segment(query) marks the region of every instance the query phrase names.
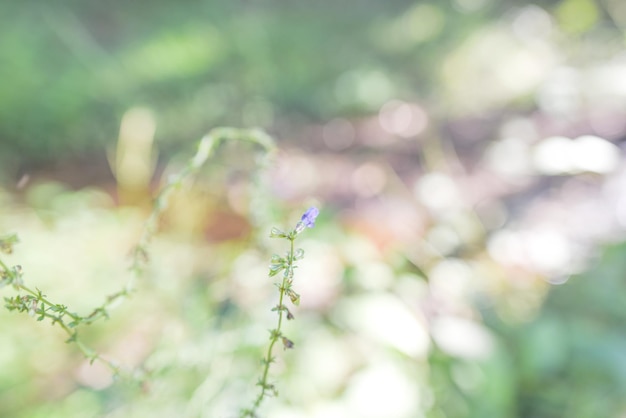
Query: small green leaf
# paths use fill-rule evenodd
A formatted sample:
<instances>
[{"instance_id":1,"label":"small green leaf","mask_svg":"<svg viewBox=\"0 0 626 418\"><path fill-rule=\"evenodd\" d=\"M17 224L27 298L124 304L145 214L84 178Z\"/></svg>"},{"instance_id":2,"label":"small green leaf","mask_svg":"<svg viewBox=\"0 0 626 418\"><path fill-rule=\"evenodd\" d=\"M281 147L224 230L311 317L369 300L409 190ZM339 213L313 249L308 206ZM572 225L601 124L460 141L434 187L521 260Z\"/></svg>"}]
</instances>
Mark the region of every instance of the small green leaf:
<instances>
[{"instance_id":1,"label":"small green leaf","mask_svg":"<svg viewBox=\"0 0 626 418\"><path fill-rule=\"evenodd\" d=\"M291 266L291 268L286 268L284 272L283 273L283 277L287 279L292 279L294 275L294 268L295 270L296 266Z\"/></svg>"},{"instance_id":2,"label":"small green leaf","mask_svg":"<svg viewBox=\"0 0 626 418\"><path fill-rule=\"evenodd\" d=\"M2 252L6 254L11 254L13 251L13 246L19 242L19 240L16 234L10 234L12 235L8 235L0 237L0 252Z\"/></svg>"},{"instance_id":3,"label":"small green leaf","mask_svg":"<svg viewBox=\"0 0 626 418\"><path fill-rule=\"evenodd\" d=\"M285 265L283 264L271 264L269 268L269 276L272 277L276 275L282 271L285 267Z\"/></svg>"},{"instance_id":4,"label":"small green leaf","mask_svg":"<svg viewBox=\"0 0 626 418\"><path fill-rule=\"evenodd\" d=\"M274 226L271 230L270 234L270 238L283 238L287 237L287 234L279 229L275 227Z\"/></svg>"},{"instance_id":5,"label":"small green leaf","mask_svg":"<svg viewBox=\"0 0 626 418\"><path fill-rule=\"evenodd\" d=\"M300 295L297 293L290 289L287 292L287 294L291 301L294 305L299 306L300 302Z\"/></svg>"},{"instance_id":6,"label":"small green leaf","mask_svg":"<svg viewBox=\"0 0 626 418\"><path fill-rule=\"evenodd\" d=\"M272 311L287 311L288 309L283 305L277 305L270 310Z\"/></svg>"},{"instance_id":7,"label":"small green leaf","mask_svg":"<svg viewBox=\"0 0 626 418\"><path fill-rule=\"evenodd\" d=\"M279 338L281 336L281 332L279 330L275 329L269 331L270 333L270 338L273 339Z\"/></svg>"}]
</instances>

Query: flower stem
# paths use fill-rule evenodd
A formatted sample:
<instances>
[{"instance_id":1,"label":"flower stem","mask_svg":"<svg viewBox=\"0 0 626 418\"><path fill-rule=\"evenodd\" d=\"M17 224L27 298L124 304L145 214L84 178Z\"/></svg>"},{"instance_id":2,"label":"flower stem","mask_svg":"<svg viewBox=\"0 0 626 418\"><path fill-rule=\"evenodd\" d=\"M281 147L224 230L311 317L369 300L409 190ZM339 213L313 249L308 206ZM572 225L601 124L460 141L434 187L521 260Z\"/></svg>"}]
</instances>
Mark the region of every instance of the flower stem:
<instances>
[{"instance_id":1,"label":"flower stem","mask_svg":"<svg viewBox=\"0 0 626 418\"><path fill-rule=\"evenodd\" d=\"M290 240L290 249L286 259L287 264L279 290L278 315L277 328L271 331L270 342L266 356L263 360L264 366L263 372L261 378L257 384L261 387L260 393L255 400L251 408L242 411L242 417L257 417L256 411L260 406L265 397L270 396L267 392L271 391L273 395L277 395L277 391L273 384L268 383L268 377L271 364L274 360L272 356L274 346L278 340L282 335L281 331L283 320L283 302L286 291L290 288L293 277L294 264L294 243L296 236L295 234L289 234L286 238Z\"/></svg>"}]
</instances>

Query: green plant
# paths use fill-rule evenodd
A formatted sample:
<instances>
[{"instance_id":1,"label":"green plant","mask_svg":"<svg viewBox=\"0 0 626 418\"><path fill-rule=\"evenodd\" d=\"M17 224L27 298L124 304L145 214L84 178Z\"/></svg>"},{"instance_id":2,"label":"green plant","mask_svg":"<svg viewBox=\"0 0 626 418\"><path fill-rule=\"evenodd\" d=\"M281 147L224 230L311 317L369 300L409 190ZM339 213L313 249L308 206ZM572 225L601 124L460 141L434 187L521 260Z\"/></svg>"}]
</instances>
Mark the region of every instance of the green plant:
<instances>
[{"instance_id":1,"label":"green plant","mask_svg":"<svg viewBox=\"0 0 626 418\"><path fill-rule=\"evenodd\" d=\"M24 280L24 269L19 265L10 266L0 257L0 288L10 286L19 294L4 298L5 306L8 310L35 316L39 322L49 318L52 325L58 324L69 336L66 342L75 344L90 362L99 361L106 365L117 376L135 378L144 375L124 371L113 361L106 358L89 347L79 337L79 331L82 326L91 325L99 320L109 318L112 307L136 291L136 281L142 276L149 259L149 245L157 231L159 218L167 207L172 192L181 186L185 179L196 174L222 142L235 140L252 143L261 147L266 157L272 154L275 148L273 139L260 130L243 130L231 128L217 128L208 133L199 143L197 151L184 168L178 173L169 177L154 200L153 209L144 224L142 233L131 255L129 279L120 290L107 296L104 302L84 316L72 311L64 304L51 301L40 289L29 287ZM0 236L0 252L7 255L11 254L19 240L16 234ZM260 160L259 165L263 166L264 162Z\"/></svg>"},{"instance_id":2,"label":"green plant","mask_svg":"<svg viewBox=\"0 0 626 418\"><path fill-rule=\"evenodd\" d=\"M256 412L266 397L279 395L274 383L269 383L269 372L271 364L275 361L273 354L274 347L279 340L282 342L284 349L292 349L295 344L282 333L283 317L290 321L295 317L284 303L285 295L296 307L300 302L300 295L293 290L294 269L296 268L295 262L304 258L304 250L299 248L295 250L294 243L299 234L307 228L312 228L319 213L317 208L311 206L303 215L293 230L285 232L275 228L271 229L270 237L289 240L289 249L284 257L274 254L271 259L271 263L269 267L269 276L273 277L282 272L282 281L275 284L279 291L278 304L271 309L278 313L277 326L270 330L269 344L266 355L262 360L263 370L257 384L261 388L251 407L241 411L241 417L258 417Z\"/></svg>"}]
</instances>

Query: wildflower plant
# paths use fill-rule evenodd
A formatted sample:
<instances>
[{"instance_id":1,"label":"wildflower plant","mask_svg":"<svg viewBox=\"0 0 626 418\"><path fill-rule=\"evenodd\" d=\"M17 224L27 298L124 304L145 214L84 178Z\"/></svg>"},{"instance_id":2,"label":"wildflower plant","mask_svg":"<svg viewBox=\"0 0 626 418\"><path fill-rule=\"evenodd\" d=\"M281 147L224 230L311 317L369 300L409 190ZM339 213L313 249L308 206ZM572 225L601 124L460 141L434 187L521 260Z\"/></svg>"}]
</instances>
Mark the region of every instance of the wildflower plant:
<instances>
[{"instance_id":1,"label":"wildflower plant","mask_svg":"<svg viewBox=\"0 0 626 418\"><path fill-rule=\"evenodd\" d=\"M0 236L0 289L13 289L16 295L4 297L5 307L10 311L28 314L40 321L47 321L60 327L68 336L66 342L75 345L90 363L97 361L108 367L114 376L142 383L152 375L141 367L136 370L128 371L90 347L81 340L82 328L110 317L113 308L136 293L137 282L145 273L149 261L150 245L154 236L158 231L159 219L168 207L171 194L185 183L188 178L196 174L222 142L233 140L251 143L261 148L263 157L257 160L257 170L261 171L267 167L275 149L273 140L263 132L256 130L243 130L228 128L219 128L212 131L200 141L197 152L180 172L170 176L155 197L152 211L144 223L142 233L131 252L128 279L118 291L105 297L103 303L84 314L78 314L63 304L52 300L41 290L27 284L25 278L28 270L19 265L12 265L6 261L19 241L16 234ZM273 254L269 267L269 278L280 277L275 284L278 291L278 302L271 310L277 313L277 321L275 327L269 331L269 344L262 360L262 371L257 383L260 391L249 408L241 410L241 417L258 417L257 412L266 397L279 395L275 385L270 379L270 369L275 360L274 354L276 346L282 345L283 349L292 349L296 345L283 331L284 322L295 318L292 309L300 304L300 296L294 288L294 272L297 267L296 263L304 257L304 250L295 246L296 239L308 228L313 228L320 211L315 207L311 207L301 217L293 229L285 231L275 228L271 228L270 237L287 240L288 249L283 256ZM262 184L255 184L252 191L261 188Z\"/></svg>"},{"instance_id":2,"label":"wildflower plant","mask_svg":"<svg viewBox=\"0 0 626 418\"><path fill-rule=\"evenodd\" d=\"M270 238L286 239L289 243L289 248L284 257L276 254L271 257L269 268L269 277L275 277L282 273L282 281L275 283L279 292L278 303L271 309L278 314L276 327L270 330L269 343L266 354L261 361L263 369L257 384L260 388L259 393L250 407L241 411L240 418L248 417L253 418L258 417L257 411L266 397L279 395L274 383L270 383L269 374L271 364L276 361L272 351L279 340L282 344L284 349L294 349L295 343L282 333L283 319L293 320L294 316L285 303L288 298L293 305L298 306L300 302L300 295L293 289L294 271L297 267L295 263L304 257L304 250L300 248L295 248L295 240L305 229L314 227L320 211L315 207L311 207L304 213L294 229L286 232L274 227L270 233Z\"/></svg>"},{"instance_id":3,"label":"wildflower plant","mask_svg":"<svg viewBox=\"0 0 626 418\"><path fill-rule=\"evenodd\" d=\"M50 320L52 325L58 324L68 335L66 342L75 344L90 363L100 361L112 371L114 376L136 379L146 377L145 373L126 373L114 362L104 357L86 345L79 337L79 328L109 317L111 308L131 296L136 290L136 281L143 275L149 259L149 245L157 231L160 217L167 208L170 196L174 190L178 189L186 179L196 174L207 161L221 143L232 140L251 143L261 147L265 158L258 162L258 166L264 169L275 148L273 139L263 132L255 129L215 128L199 141L197 152L180 172L170 176L155 198L152 211L144 223L142 232L137 244L132 251L128 280L120 290L106 297L104 302L85 315L81 315L70 310L66 305L52 301L40 290L27 285L24 280L24 270L20 265L10 266L4 261L4 257L0 255L0 288L11 287L19 294L4 298L6 308L10 311L25 313L35 317L39 321ZM13 253L14 247L19 241L16 234L0 236L0 254L9 255Z\"/></svg>"}]
</instances>

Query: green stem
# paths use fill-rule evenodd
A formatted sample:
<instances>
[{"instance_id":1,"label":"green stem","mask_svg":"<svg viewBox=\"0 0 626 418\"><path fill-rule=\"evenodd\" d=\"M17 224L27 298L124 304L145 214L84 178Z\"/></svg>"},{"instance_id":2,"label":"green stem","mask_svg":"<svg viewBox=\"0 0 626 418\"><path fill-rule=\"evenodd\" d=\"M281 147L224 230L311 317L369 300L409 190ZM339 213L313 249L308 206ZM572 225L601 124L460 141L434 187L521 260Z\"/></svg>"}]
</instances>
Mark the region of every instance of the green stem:
<instances>
[{"instance_id":1,"label":"green stem","mask_svg":"<svg viewBox=\"0 0 626 418\"><path fill-rule=\"evenodd\" d=\"M255 413L267 395L267 390L274 387L268 384L268 378L270 365L273 361L272 355L274 346L277 341L281 336L281 330L283 319L283 302L286 290L289 283L293 276L294 248L294 244L295 236L290 235L288 238L290 241L290 249L287 260L287 270L283 277L282 283L279 289L278 317L277 328L271 333L270 342L264 362L264 368L260 382L261 390L254 403L251 409L244 411L242 416L256 417Z\"/></svg>"},{"instance_id":2,"label":"green stem","mask_svg":"<svg viewBox=\"0 0 626 418\"><path fill-rule=\"evenodd\" d=\"M0 266L8 273L6 274L11 274L9 269L5 263L0 259Z\"/></svg>"},{"instance_id":3,"label":"green stem","mask_svg":"<svg viewBox=\"0 0 626 418\"><path fill-rule=\"evenodd\" d=\"M50 301L41 294L41 292L37 292L22 284L18 284L16 287L26 292L35 297L39 301L43 302L46 306L53 307L59 306ZM69 312L65 307L62 311L62 313L67 315L74 320L80 320L83 318L78 315L74 313Z\"/></svg>"},{"instance_id":4,"label":"green stem","mask_svg":"<svg viewBox=\"0 0 626 418\"><path fill-rule=\"evenodd\" d=\"M43 303L43 307L36 310L35 313L44 317L51 319L53 324L58 323L61 328L70 336L69 342L75 343L83 355L92 362L98 360L104 364L116 375L120 375L120 368L108 360L102 357L94 351L86 346L83 342L78 339L76 331L63 321L62 315L67 315L77 322L84 319L76 314L69 312L64 308L57 313L59 314L53 314L46 312L46 309L53 308L60 306L47 299L41 292L33 290L24 284L14 283L15 289L21 290L35 298L36 301ZM4 270L14 280L16 279L15 275L0 258L0 265Z\"/></svg>"}]
</instances>

